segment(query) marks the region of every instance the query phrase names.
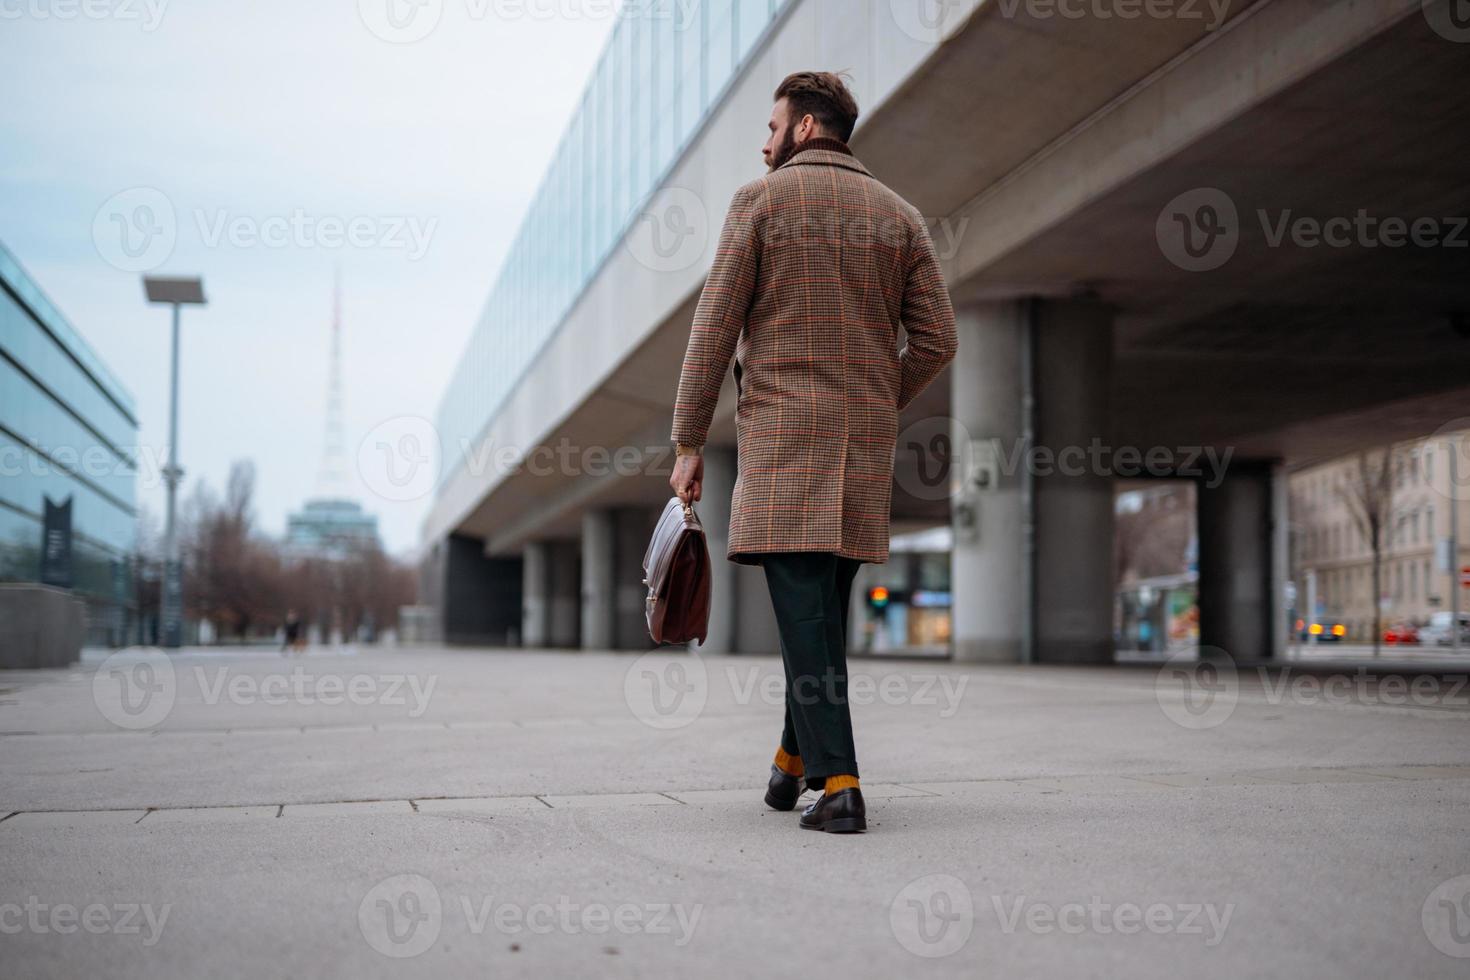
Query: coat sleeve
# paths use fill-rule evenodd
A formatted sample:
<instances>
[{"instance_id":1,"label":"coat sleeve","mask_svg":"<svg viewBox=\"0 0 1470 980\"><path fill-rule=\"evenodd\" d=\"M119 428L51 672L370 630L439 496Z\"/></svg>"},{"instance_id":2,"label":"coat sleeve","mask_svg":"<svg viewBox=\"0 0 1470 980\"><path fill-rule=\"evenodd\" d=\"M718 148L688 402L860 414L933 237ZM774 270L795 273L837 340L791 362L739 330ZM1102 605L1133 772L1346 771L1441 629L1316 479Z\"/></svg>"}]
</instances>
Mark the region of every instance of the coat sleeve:
<instances>
[{"instance_id":1,"label":"coat sleeve","mask_svg":"<svg viewBox=\"0 0 1470 980\"><path fill-rule=\"evenodd\" d=\"M724 379L753 300L761 253L755 220L756 189L749 185L736 192L728 211L713 262L696 309L676 395L672 441L689 446L704 446Z\"/></svg>"},{"instance_id":2,"label":"coat sleeve","mask_svg":"<svg viewBox=\"0 0 1470 980\"><path fill-rule=\"evenodd\" d=\"M907 277L901 311L901 320L907 334L907 342L900 354L901 376L897 407L902 410L917 397L955 356L957 341L954 312L931 237L925 224L919 220L912 244L913 251Z\"/></svg>"}]
</instances>

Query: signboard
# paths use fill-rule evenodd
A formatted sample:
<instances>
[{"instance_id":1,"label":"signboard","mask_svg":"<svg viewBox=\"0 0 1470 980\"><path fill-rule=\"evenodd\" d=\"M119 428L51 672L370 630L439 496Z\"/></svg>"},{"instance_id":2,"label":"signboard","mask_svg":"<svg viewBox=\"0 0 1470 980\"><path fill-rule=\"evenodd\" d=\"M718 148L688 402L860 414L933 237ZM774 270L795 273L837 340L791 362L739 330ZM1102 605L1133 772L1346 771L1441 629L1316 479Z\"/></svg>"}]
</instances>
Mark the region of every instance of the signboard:
<instances>
[{"instance_id":1,"label":"signboard","mask_svg":"<svg viewBox=\"0 0 1470 980\"><path fill-rule=\"evenodd\" d=\"M68 496L61 504L54 503L49 496L45 496L41 558L40 580L42 584L68 589L73 588L72 549L72 497Z\"/></svg>"}]
</instances>

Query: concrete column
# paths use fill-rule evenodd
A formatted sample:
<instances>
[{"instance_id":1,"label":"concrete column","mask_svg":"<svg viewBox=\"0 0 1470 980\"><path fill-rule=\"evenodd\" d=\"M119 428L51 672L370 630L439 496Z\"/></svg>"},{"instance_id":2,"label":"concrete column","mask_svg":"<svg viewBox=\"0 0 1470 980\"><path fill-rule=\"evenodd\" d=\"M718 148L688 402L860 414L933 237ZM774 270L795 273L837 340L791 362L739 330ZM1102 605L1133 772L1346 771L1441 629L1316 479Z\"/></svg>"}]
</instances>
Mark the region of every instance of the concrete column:
<instances>
[{"instance_id":1,"label":"concrete column","mask_svg":"<svg viewBox=\"0 0 1470 980\"><path fill-rule=\"evenodd\" d=\"M523 581L522 561L521 557L492 557L485 555L485 541L460 534L451 534L444 542L443 583L440 591L443 638L447 644L509 646L520 646L523 615L522 585Z\"/></svg>"},{"instance_id":2,"label":"concrete column","mask_svg":"<svg viewBox=\"0 0 1470 980\"><path fill-rule=\"evenodd\" d=\"M1022 527L1021 473L1002 464L996 484L986 491L964 491L952 508L954 543L951 562L953 596L952 629L955 660L965 661L1016 662L1021 659L1023 626ZM1021 346L1025 309L1020 302L966 306L957 311L958 350L951 368L951 412L957 424L955 438L970 438L973 445L998 446L1002 457L1019 445L1022 432L1022 367ZM955 446L957 460L969 457L965 447Z\"/></svg>"},{"instance_id":3,"label":"concrete column","mask_svg":"<svg viewBox=\"0 0 1470 980\"><path fill-rule=\"evenodd\" d=\"M1284 658L1289 648L1291 623L1286 594L1286 584L1290 577L1290 508L1289 485L1285 465L1279 461L1271 467L1271 576L1267 586L1271 590L1270 613L1272 618L1270 630L1271 646L1266 655L1273 658Z\"/></svg>"},{"instance_id":4,"label":"concrete column","mask_svg":"<svg viewBox=\"0 0 1470 980\"><path fill-rule=\"evenodd\" d=\"M1016 662L1023 659L1028 626L1034 622L1034 657L1039 662L1085 663L1113 661L1112 625L1113 488L1111 478L1093 463L1092 446L1109 446L1109 393L1112 343L1111 314L1104 308L1084 302L1048 301L1035 303L1033 383L1035 451L1028 456L1023 440L1028 303L1016 301L968 306L958 310L959 348L951 373L956 438L972 439L968 452L957 446L958 459L969 466L951 511L955 538L952 567L954 653L962 661ZM1034 571L1028 582L1025 489L1029 468L1034 498Z\"/></svg>"},{"instance_id":5,"label":"concrete column","mask_svg":"<svg viewBox=\"0 0 1470 980\"><path fill-rule=\"evenodd\" d=\"M548 645L562 649L576 648L579 644L581 631L580 568L580 544L576 541L556 541L548 544Z\"/></svg>"},{"instance_id":6,"label":"concrete column","mask_svg":"<svg viewBox=\"0 0 1470 980\"><path fill-rule=\"evenodd\" d=\"M647 593L642 562L662 508L631 507L614 511L614 551L616 564L613 575L616 608L615 617L614 644L617 649L628 650L650 649L653 645L647 627L645 604Z\"/></svg>"},{"instance_id":7,"label":"concrete column","mask_svg":"<svg viewBox=\"0 0 1470 980\"><path fill-rule=\"evenodd\" d=\"M523 553L523 593L522 642L525 647L543 647L547 645L549 636L549 569L548 560L549 542L534 541L527 544Z\"/></svg>"},{"instance_id":8,"label":"concrete column","mask_svg":"<svg viewBox=\"0 0 1470 980\"><path fill-rule=\"evenodd\" d=\"M1219 648L1237 661L1254 661L1270 655L1274 647L1276 630L1273 622L1272 567L1277 555L1272 532L1273 491L1270 464L1241 461L1234 462L1218 487L1199 486L1198 502L1200 646Z\"/></svg>"},{"instance_id":9,"label":"concrete column","mask_svg":"<svg viewBox=\"0 0 1470 980\"><path fill-rule=\"evenodd\" d=\"M1112 631L1114 600L1114 489L1110 461L1091 450L1111 446L1110 399L1113 336L1111 311L1100 305L1082 302L1045 301L1037 304L1036 335L1037 446L1047 452L1037 454L1036 503L1036 661L1066 663L1111 663L1116 659Z\"/></svg>"},{"instance_id":10,"label":"concrete column","mask_svg":"<svg viewBox=\"0 0 1470 980\"><path fill-rule=\"evenodd\" d=\"M595 510L585 513L583 519L581 577L581 646L585 649L605 650L614 648L615 639L614 521L611 510Z\"/></svg>"},{"instance_id":11,"label":"concrete column","mask_svg":"<svg viewBox=\"0 0 1470 980\"><path fill-rule=\"evenodd\" d=\"M733 571L735 599L735 607L738 613L735 629L734 649L736 653L779 656L781 651L779 631L764 571L760 566L739 565L727 562L727 567Z\"/></svg>"}]
</instances>

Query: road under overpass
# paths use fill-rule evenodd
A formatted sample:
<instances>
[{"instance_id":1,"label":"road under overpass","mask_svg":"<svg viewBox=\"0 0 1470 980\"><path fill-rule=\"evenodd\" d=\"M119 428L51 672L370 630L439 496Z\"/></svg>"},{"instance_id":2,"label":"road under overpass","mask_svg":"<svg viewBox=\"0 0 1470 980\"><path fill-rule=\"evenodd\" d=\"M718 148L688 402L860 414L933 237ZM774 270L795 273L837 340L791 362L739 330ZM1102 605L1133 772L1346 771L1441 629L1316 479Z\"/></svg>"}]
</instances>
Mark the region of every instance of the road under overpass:
<instances>
[{"instance_id":1,"label":"road under overpass","mask_svg":"<svg viewBox=\"0 0 1470 980\"><path fill-rule=\"evenodd\" d=\"M1470 134L1470 24L1461 30L1448 0L1259 0L1214 8L1178 3L1170 16L1100 16L1098 4L1073 17L1051 4L799 0L782 13L646 210L686 204L696 216L703 251L682 269L648 262L636 243L614 251L510 397L469 446L473 460L446 479L424 528L426 597L440 606L447 636L555 645L643 647L641 557L653 515L666 498L671 403L692 312L727 200L738 185L756 176L771 90L789 70L849 67L865 114L852 146L865 164L930 218L960 318L960 356L902 418L894 491L897 527L953 524L954 655L965 660L1112 661L1113 481L1145 464L1152 475L1198 478L1202 642L1245 660L1272 656L1284 643L1285 466L1436 431L1470 412L1470 182L1465 165ZM711 650L770 650L776 646L761 572L719 563ZM727 390L712 431L704 519L721 554L723 506L735 476L733 390Z\"/></svg>"}]
</instances>

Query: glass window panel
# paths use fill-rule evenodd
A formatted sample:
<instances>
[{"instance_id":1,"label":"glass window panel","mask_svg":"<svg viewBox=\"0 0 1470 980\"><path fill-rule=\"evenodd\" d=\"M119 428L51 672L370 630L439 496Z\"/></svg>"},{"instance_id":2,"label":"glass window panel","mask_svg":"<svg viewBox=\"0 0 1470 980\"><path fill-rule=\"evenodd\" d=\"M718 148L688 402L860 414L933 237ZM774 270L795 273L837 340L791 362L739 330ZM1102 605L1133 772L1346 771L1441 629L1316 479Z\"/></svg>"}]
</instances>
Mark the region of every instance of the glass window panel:
<instances>
[{"instance_id":1,"label":"glass window panel","mask_svg":"<svg viewBox=\"0 0 1470 980\"><path fill-rule=\"evenodd\" d=\"M136 425L88 374L80 368L69 352L38 324L27 309L19 304L8 292L0 290L0 348L34 375L57 397L98 431L102 437L118 446L126 446L136 440Z\"/></svg>"},{"instance_id":2,"label":"glass window panel","mask_svg":"<svg viewBox=\"0 0 1470 980\"><path fill-rule=\"evenodd\" d=\"M707 16L705 52L705 86L703 110L708 107L710 101L716 98L730 76L732 68L732 47L734 42L733 19L735 10L733 0L707 0Z\"/></svg>"},{"instance_id":3,"label":"glass window panel","mask_svg":"<svg viewBox=\"0 0 1470 980\"><path fill-rule=\"evenodd\" d=\"M739 0L737 7L738 51L739 58L743 59L751 49L770 19L771 11L771 0Z\"/></svg>"},{"instance_id":4,"label":"glass window panel","mask_svg":"<svg viewBox=\"0 0 1470 980\"><path fill-rule=\"evenodd\" d=\"M704 59L704 25L708 11L705 2L693 4L687 24L682 25L677 34L680 68L677 122L673 143L681 149L695 128L703 111Z\"/></svg>"}]
</instances>

